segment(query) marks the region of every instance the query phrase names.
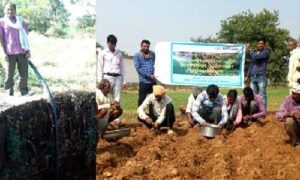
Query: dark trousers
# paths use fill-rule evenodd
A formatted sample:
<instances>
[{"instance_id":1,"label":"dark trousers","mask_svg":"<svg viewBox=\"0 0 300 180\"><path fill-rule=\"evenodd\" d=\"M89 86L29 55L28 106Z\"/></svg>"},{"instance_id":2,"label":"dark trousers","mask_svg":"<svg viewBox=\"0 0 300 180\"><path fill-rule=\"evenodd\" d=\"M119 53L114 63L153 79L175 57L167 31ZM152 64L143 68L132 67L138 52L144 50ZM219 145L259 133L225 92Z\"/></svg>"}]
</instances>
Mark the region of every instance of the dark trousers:
<instances>
[{"instance_id":1,"label":"dark trousers","mask_svg":"<svg viewBox=\"0 0 300 180\"><path fill-rule=\"evenodd\" d=\"M174 107L172 103L170 103L166 105L166 112L165 117L161 125L159 126L162 127L169 127L171 130L173 127L173 125L175 121L175 116ZM159 118L152 113L148 113L150 114L147 114L154 122ZM145 124L148 128L152 128L152 126L148 124L143 120L139 118L138 119L139 121Z\"/></svg>"},{"instance_id":2,"label":"dark trousers","mask_svg":"<svg viewBox=\"0 0 300 180\"><path fill-rule=\"evenodd\" d=\"M148 84L140 83L139 84L139 93L138 102L138 106L140 106L143 102L148 94L150 94L154 91L153 90L152 88L154 84L155 86L155 83Z\"/></svg>"},{"instance_id":3,"label":"dark trousers","mask_svg":"<svg viewBox=\"0 0 300 180\"><path fill-rule=\"evenodd\" d=\"M211 107L203 106L199 113L201 117L207 121L212 124L217 124L221 121L222 115L222 108L221 106L217 106Z\"/></svg>"},{"instance_id":4,"label":"dark trousers","mask_svg":"<svg viewBox=\"0 0 300 180\"><path fill-rule=\"evenodd\" d=\"M27 59L25 54L18 54L14 55L8 55L9 59L7 63L6 61L6 77L4 87L5 90L9 90L12 92L13 92L14 80L14 73L17 65L18 70L20 77L19 87L22 95L28 93L28 59Z\"/></svg>"},{"instance_id":5,"label":"dark trousers","mask_svg":"<svg viewBox=\"0 0 300 180\"><path fill-rule=\"evenodd\" d=\"M139 91L138 104L138 108L141 105L146 98L147 95L152 93L153 91L153 85L155 85L155 83L148 84L140 83L139 84ZM151 103L149 106L149 114L153 114L153 107Z\"/></svg>"},{"instance_id":6,"label":"dark trousers","mask_svg":"<svg viewBox=\"0 0 300 180\"><path fill-rule=\"evenodd\" d=\"M242 108L242 112L243 116L248 115L252 115L258 113L259 109L259 108L254 100L253 100L251 101L250 102L250 103L246 101L243 101L241 104Z\"/></svg>"}]
</instances>

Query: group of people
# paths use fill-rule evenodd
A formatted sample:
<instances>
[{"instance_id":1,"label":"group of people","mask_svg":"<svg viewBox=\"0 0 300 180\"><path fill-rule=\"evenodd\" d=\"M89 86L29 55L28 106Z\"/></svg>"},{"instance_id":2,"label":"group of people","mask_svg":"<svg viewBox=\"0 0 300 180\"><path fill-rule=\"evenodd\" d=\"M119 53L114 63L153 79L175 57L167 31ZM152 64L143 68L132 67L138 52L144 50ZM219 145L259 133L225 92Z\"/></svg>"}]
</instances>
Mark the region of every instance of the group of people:
<instances>
[{"instance_id":1,"label":"group of people","mask_svg":"<svg viewBox=\"0 0 300 180\"><path fill-rule=\"evenodd\" d=\"M189 97L188 103L186 107L182 106L180 107L180 111L187 116L189 122L191 127L198 127L201 125L213 124L226 129L230 131L234 130L237 126L245 126L249 125L249 123L257 121L260 118L264 118L266 115L266 111L261 96L257 95L250 87L245 87L243 90L243 94L240 98L238 95L237 90L233 89L229 90L226 96L223 96L219 91L219 86L212 84L207 86L206 90L201 91L198 87L193 92Z\"/></svg>"},{"instance_id":2,"label":"group of people","mask_svg":"<svg viewBox=\"0 0 300 180\"><path fill-rule=\"evenodd\" d=\"M253 52L248 44L247 47L247 56L252 58L245 79L245 83L247 86L243 89L243 93L239 98L237 90L233 89L229 90L225 97L219 91L219 87L214 84L207 86L205 90L197 88L189 95L187 106L180 106L180 111L187 116L190 126L196 128L202 125L213 124L225 129L231 131L240 126L246 126L253 122L260 121L259 118L265 118L267 113L267 97L266 93L267 81L267 67L270 56L269 50L265 48L266 40L262 38L257 40L257 49ZM169 133L174 133L172 130L175 119L175 113L171 98L166 93L166 89L161 85L157 85L156 79L154 75L155 53L150 50L150 42L142 39L140 51L134 55L134 63L139 79L138 104L137 112L139 121L143 123L149 128L159 129L163 128L167 128ZM106 119L108 123L119 117L123 111L120 106L120 95L122 87L125 85L124 74L124 64L121 52L116 49L117 38L113 35L107 36L107 48L100 52L98 59L99 67L99 81L97 95L98 110L97 117ZM299 121L300 117L300 51L296 50L297 44L296 40L291 40L288 46L291 56L290 56L288 80L291 94L283 103L276 115L279 120L285 122L285 129L290 138L293 145L300 146L300 125ZM106 98L109 91L112 93L114 100L110 101ZM108 107L112 107L109 113Z\"/></svg>"}]
</instances>

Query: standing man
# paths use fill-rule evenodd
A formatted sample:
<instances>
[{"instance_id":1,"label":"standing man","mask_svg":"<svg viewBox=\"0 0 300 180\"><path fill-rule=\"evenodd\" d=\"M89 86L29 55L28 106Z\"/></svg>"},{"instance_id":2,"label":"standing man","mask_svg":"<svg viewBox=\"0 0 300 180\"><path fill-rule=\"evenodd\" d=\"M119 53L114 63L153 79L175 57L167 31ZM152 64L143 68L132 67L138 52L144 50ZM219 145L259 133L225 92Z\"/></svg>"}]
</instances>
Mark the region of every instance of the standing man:
<instances>
[{"instance_id":1,"label":"standing man","mask_svg":"<svg viewBox=\"0 0 300 180\"><path fill-rule=\"evenodd\" d=\"M111 94L113 95L113 99L118 102L120 102L121 91L122 87L124 87L126 83L124 78L125 74L124 62L123 60L122 53L118 50L116 49L117 39L114 35L109 35L107 38L107 48L100 52L98 59L98 63L99 71L98 78L99 82L104 78L109 80L111 84L112 88L111 89Z\"/></svg>"},{"instance_id":2,"label":"standing man","mask_svg":"<svg viewBox=\"0 0 300 180\"><path fill-rule=\"evenodd\" d=\"M140 52L136 53L134 56L134 64L139 77L139 88L138 107L142 104L145 99L147 95L152 93L152 86L156 84L156 80L154 74L155 54L155 53L149 50L150 46L150 42L147 40L142 40L141 44L141 48Z\"/></svg>"},{"instance_id":3,"label":"standing man","mask_svg":"<svg viewBox=\"0 0 300 180\"><path fill-rule=\"evenodd\" d=\"M298 49L297 48L297 41L293 39L289 41L288 46L288 50L290 51L289 66L288 77L287 75L288 85L291 90L293 84L296 82L298 82L298 78L300 83L300 50Z\"/></svg>"},{"instance_id":4,"label":"standing man","mask_svg":"<svg viewBox=\"0 0 300 180\"><path fill-rule=\"evenodd\" d=\"M265 48L266 39L262 38L257 40L257 51L250 51L251 60L247 75L245 78L245 82L246 84L250 81L250 87L253 89L254 93L258 94L263 97L263 102L266 110L267 108L267 98L266 94L267 78L267 74L266 74L268 62L270 57L270 53L268 49Z\"/></svg>"},{"instance_id":5,"label":"standing man","mask_svg":"<svg viewBox=\"0 0 300 180\"><path fill-rule=\"evenodd\" d=\"M22 96L27 95L29 90L28 89L28 59L30 56L28 37L28 26L26 22L24 22L22 16L16 16L16 5L12 3L7 2L4 7L4 13L5 13L4 17L0 19L0 39L2 47L4 57L3 57L6 67L6 77L5 81L4 88L7 92L7 96L14 96L14 74L17 63L20 79L19 88Z\"/></svg>"}]
</instances>

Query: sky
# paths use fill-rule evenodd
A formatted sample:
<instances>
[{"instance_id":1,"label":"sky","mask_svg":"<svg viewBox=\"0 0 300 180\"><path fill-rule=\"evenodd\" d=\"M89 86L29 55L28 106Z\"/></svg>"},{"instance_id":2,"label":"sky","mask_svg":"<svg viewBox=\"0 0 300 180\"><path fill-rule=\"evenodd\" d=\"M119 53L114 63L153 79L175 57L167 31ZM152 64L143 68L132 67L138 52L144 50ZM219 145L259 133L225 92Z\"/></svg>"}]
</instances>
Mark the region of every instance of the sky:
<instances>
[{"instance_id":1,"label":"sky","mask_svg":"<svg viewBox=\"0 0 300 180\"><path fill-rule=\"evenodd\" d=\"M249 10L253 13L256 13L266 9L270 11L279 10L279 27L289 30L291 37L298 39L300 36L300 0L287 0L283 1L269 0L180 0L97 0L96 7L96 41L102 45L106 46L106 36L113 33L118 39L117 48L131 55L133 55L140 50L140 44L141 40L146 39L150 40L151 44L151 49L154 50L156 43L160 41L190 42L191 37L201 37L206 38L210 36L215 36L221 28L221 20L225 20L233 15Z\"/></svg>"},{"instance_id":2,"label":"sky","mask_svg":"<svg viewBox=\"0 0 300 180\"><path fill-rule=\"evenodd\" d=\"M64 4L66 9L71 13L70 19L75 19L82 16L86 14L95 14L95 10L96 2L95 0L84 0L84 1L73 4L68 0L69 1L63 1Z\"/></svg>"}]
</instances>

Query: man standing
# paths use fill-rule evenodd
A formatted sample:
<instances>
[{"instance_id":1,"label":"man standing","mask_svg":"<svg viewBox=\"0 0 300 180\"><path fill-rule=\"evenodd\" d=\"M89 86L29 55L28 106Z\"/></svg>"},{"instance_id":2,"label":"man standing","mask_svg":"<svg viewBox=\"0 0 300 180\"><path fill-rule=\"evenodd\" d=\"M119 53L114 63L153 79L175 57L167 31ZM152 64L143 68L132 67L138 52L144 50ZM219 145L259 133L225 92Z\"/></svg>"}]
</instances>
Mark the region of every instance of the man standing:
<instances>
[{"instance_id":1,"label":"man standing","mask_svg":"<svg viewBox=\"0 0 300 180\"><path fill-rule=\"evenodd\" d=\"M265 48L265 46L266 40L262 38L257 40L257 51L250 51L251 60L247 75L245 78L245 83L247 84L250 77L250 87L253 89L254 93L258 94L263 97L263 102L266 110L267 108L267 98L266 94L267 78L266 74L268 62L270 55L270 54L269 50Z\"/></svg>"},{"instance_id":2,"label":"man standing","mask_svg":"<svg viewBox=\"0 0 300 180\"><path fill-rule=\"evenodd\" d=\"M300 50L298 49L297 48L297 41L293 39L289 41L288 46L288 50L290 51L289 66L288 77L287 75L288 85L291 90L293 84L296 82L298 82L298 78L300 83Z\"/></svg>"},{"instance_id":3,"label":"man standing","mask_svg":"<svg viewBox=\"0 0 300 180\"><path fill-rule=\"evenodd\" d=\"M124 75L125 77L124 63L123 59L122 54L119 50L116 49L117 39L114 35L109 35L107 38L107 48L106 48L102 51L100 53L98 57L98 65L99 69L98 80L100 81L104 78L109 80L111 84L112 88L111 87L111 92L115 101L120 102L121 91L122 87L124 87L126 83L125 82Z\"/></svg>"},{"instance_id":4,"label":"man standing","mask_svg":"<svg viewBox=\"0 0 300 180\"><path fill-rule=\"evenodd\" d=\"M17 63L20 79L19 88L22 96L27 95L28 93L28 59L30 56L29 46L28 39L28 26L23 20L22 16L16 16L16 5L9 2L5 4L4 9L5 16L0 19L0 39L4 56L4 60L6 65L6 77L5 81L4 88L7 92L7 95L12 96L14 95L14 74L16 65Z\"/></svg>"},{"instance_id":5,"label":"man standing","mask_svg":"<svg viewBox=\"0 0 300 180\"><path fill-rule=\"evenodd\" d=\"M279 121L284 122L284 126L285 130L289 137L291 144L297 148L300 148L300 86L299 84L295 82L292 86L291 90L292 94L287 97L286 97L279 110L276 114L276 117Z\"/></svg>"},{"instance_id":6,"label":"man standing","mask_svg":"<svg viewBox=\"0 0 300 180\"><path fill-rule=\"evenodd\" d=\"M138 106L140 106L143 102L148 94L152 93L152 86L156 84L156 80L154 76L154 75L155 53L149 50L150 46L150 42L147 40L142 40L141 44L141 48L140 52L136 53L134 56L134 64L139 77L139 89Z\"/></svg>"},{"instance_id":7,"label":"man standing","mask_svg":"<svg viewBox=\"0 0 300 180\"><path fill-rule=\"evenodd\" d=\"M198 95L196 100L194 101L192 109L192 113L193 117L198 124L193 127L198 127L199 125L212 124L223 126L226 124L228 116L225 103L223 103L223 96L219 93L219 89L217 85L212 84L212 85L207 86L206 91L203 91Z\"/></svg>"}]
</instances>

